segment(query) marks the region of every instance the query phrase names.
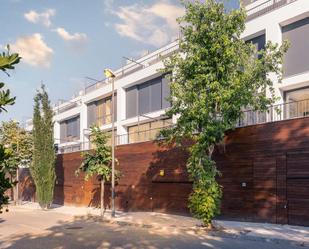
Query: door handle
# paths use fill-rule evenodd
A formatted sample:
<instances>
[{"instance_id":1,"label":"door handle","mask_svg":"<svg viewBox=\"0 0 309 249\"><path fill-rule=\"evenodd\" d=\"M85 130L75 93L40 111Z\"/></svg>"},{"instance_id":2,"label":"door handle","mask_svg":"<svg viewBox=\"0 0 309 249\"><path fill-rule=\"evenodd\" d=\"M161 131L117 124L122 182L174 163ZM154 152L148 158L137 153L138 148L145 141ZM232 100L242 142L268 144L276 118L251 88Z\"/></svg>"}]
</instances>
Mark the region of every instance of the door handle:
<instances>
[{"instance_id":1,"label":"door handle","mask_svg":"<svg viewBox=\"0 0 309 249\"><path fill-rule=\"evenodd\" d=\"M284 206L284 209L287 209L288 207L288 201L287 201Z\"/></svg>"}]
</instances>

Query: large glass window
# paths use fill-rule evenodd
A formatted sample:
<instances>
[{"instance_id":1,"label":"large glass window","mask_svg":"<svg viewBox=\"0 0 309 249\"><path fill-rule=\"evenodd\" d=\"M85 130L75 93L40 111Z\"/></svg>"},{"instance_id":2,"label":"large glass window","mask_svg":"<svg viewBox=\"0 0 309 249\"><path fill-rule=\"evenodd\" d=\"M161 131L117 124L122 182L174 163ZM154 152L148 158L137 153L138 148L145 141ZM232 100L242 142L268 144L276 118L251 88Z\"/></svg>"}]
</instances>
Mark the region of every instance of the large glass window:
<instances>
[{"instance_id":1,"label":"large glass window","mask_svg":"<svg viewBox=\"0 0 309 249\"><path fill-rule=\"evenodd\" d=\"M138 90L137 86L135 86L128 88L126 91L126 117L128 118L137 116L137 112L138 108L137 106L138 94Z\"/></svg>"},{"instance_id":2,"label":"large glass window","mask_svg":"<svg viewBox=\"0 0 309 249\"><path fill-rule=\"evenodd\" d=\"M93 102L89 104L88 105L88 127L89 127L94 124L100 126L108 124L110 124L112 120L112 97L110 96ZM117 107L117 102L116 100L117 98L115 94L115 111L114 120L116 120L117 116L117 111L116 113Z\"/></svg>"},{"instance_id":3,"label":"large glass window","mask_svg":"<svg viewBox=\"0 0 309 249\"><path fill-rule=\"evenodd\" d=\"M80 117L78 116L73 118L65 120L61 122L60 123L60 142L63 143L78 140L80 137Z\"/></svg>"},{"instance_id":4,"label":"large glass window","mask_svg":"<svg viewBox=\"0 0 309 249\"><path fill-rule=\"evenodd\" d=\"M287 40L290 42L290 46L285 56L284 61L283 70L284 68L284 75L285 77L294 75L302 73L309 71L309 56L308 41L307 37L309 37L309 17L293 23L286 26L282 27L282 36L283 40Z\"/></svg>"},{"instance_id":5,"label":"large glass window","mask_svg":"<svg viewBox=\"0 0 309 249\"><path fill-rule=\"evenodd\" d=\"M301 88L303 89L298 89L285 92L285 102L286 100L285 108L285 112L286 118L293 118L300 117L309 116L309 88Z\"/></svg>"},{"instance_id":6,"label":"large glass window","mask_svg":"<svg viewBox=\"0 0 309 249\"><path fill-rule=\"evenodd\" d=\"M169 126L173 123L171 119L164 119L166 120L161 120L144 123L137 125L132 126L128 128L129 140L128 142L131 143L141 142L153 140L156 138L160 130L165 127Z\"/></svg>"},{"instance_id":7,"label":"large glass window","mask_svg":"<svg viewBox=\"0 0 309 249\"><path fill-rule=\"evenodd\" d=\"M160 110L169 107L170 103L166 99L170 94L170 90L168 80L161 76L160 77L153 79L139 85L131 87L126 90L126 117L129 118L148 113Z\"/></svg>"}]
</instances>

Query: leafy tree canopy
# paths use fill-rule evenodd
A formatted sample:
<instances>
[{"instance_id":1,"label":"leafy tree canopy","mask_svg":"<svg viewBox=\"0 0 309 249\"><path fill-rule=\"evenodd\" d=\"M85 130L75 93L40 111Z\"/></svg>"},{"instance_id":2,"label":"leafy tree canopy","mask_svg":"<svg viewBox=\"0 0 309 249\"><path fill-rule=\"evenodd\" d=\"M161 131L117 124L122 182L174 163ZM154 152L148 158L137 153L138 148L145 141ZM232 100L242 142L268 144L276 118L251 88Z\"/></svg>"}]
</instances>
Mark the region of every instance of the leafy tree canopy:
<instances>
[{"instance_id":1,"label":"leafy tree canopy","mask_svg":"<svg viewBox=\"0 0 309 249\"><path fill-rule=\"evenodd\" d=\"M268 42L263 50L257 52L255 46L244 41L241 36L245 28L246 13L244 9L240 9L228 11L224 8L224 4L213 0L202 1L184 1L185 13L179 20L181 28L182 37L179 41L180 52L165 61L165 73L174 72L170 75L171 85L171 98L172 106L167 114L170 118L174 115L179 118L177 124L172 128L166 129L161 133L171 141L179 142L184 138L190 138L195 142L190 148L190 157L187 163L188 170L194 182L189 206L194 215L203 220L205 224L209 224L214 216L220 212L221 188L215 179L219 173L212 158L214 147L217 143L221 142L227 130L235 127L237 122L242 116L244 108L265 111L266 107L274 102L274 92L273 83L268 77L270 73L277 75L280 82L281 76L281 66L284 54L289 46L285 43L281 46Z\"/></svg>"},{"instance_id":2,"label":"leafy tree canopy","mask_svg":"<svg viewBox=\"0 0 309 249\"><path fill-rule=\"evenodd\" d=\"M104 203L104 193L105 191L104 186L105 182L110 181L112 174L112 149L110 145L108 145L109 135L103 131L97 126L95 125L90 128L91 132L91 141L94 146L93 150L81 154L84 159L80 167L76 171L76 175L80 175L80 171L85 173L85 180L87 180L91 177L98 176L101 182L100 197L101 215L103 215ZM115 170L115 177L119 179L119 171Z\"/></svg>"},{"instance_id":3,"label":"leafy tree canopy","mask_svg":"<svg viewBox=\"0 0 309 249\"><path fill-rule=\"evenodd\" d=\"M7 190L11 188L13 184L7 176L8 170L5 163L10 159L11 153L4 148L3 144L0 144L0 212L2 212L2 207L8 203L8 198L5 194ZM8 71L14 69L16 64L20 62L21 57L16 53L10 54L10 49L7 45L7 52L0 53L0 70L9 76ZM10 89L5 89L5 84L0 81L0 114L2 111L6 111L5 106L12 105L15 103L15 97L10 97Z\"/></svg>"},{"instance_id":4,"label":"leafy tree canopy","mask_svg":"<svg viewBox=\"0 0 309 249\"><path fill-rule=\"evenodd\" d=\"M7 169L10 173L14 175L16 170L18 166L29 166L32 158L33 143L32 134L21 127L17 121L12 120L7 122L2 122L0 129L0 143L5 146L6 149L10 156L7 160L4 161Z\"/></svg>"},{"instance_id":5,"label":"leafy tree canopy","mask_svg":"<svg viewBox=\"0 0 309 249\"><path fill-rule=\"evenodd\" d=\"M21 58L17 53L10 54L10 48L8 44L7 48L7 52L4 52L0 53L0 70L7 74L9 76L8 70L12 70L15 69L15 65L19 63ZM5 106L14 104L16 98L10 96L10 90L8 89L4 89L5 87L5 83L1 82L0 83L0 112L5 111L6 111Z\"/></svg>"},{"instance_id":6,"label":"leafy tree canopy","mask_svg":"<svg viewBox=\"0 0 309 249\"><path fill-rule=\"evenodd\" d=\"M109 181L111 177L111 165L112 159L111 146L108 145L109 135L96 126L93 126L90 128L91 132L91 141L94 146L93 150L81 154L84 159L80 167L76 172L76 175L83 171L85 174L85 180L88 180L90 177L98 175L104 178L105 181Z\"/></svg>"}]
</instances>

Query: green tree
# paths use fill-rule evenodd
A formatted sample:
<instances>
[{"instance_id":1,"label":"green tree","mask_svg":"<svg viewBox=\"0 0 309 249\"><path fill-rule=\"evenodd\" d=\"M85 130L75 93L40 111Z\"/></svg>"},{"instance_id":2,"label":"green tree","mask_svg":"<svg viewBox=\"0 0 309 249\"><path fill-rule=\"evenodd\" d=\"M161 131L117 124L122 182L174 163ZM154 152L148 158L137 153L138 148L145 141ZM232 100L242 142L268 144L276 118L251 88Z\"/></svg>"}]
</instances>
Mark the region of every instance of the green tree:
<instances>
[{"instance_id":1,"label":"green tree","mask_svg":"<svg viewBox=\"0 0 309 249\"><path fill-rule=\"evenodd\" d=\"M49 98L44 85L42 85L40 91L38 91L34 99L33 128L33 161L30 167L31 174L35 182L36 190L38 201L42 208L49 208L52 203L53 199L54 186L56 177L55 170L55 152L54 148L53 127L53 112L52 108L50 104Z\"/></svg>"},{"instance_id":2,"label":"green tree","mask_svg":"<svg viewBox=\"0 0 309 249\"><path fill-rule=\"evenodd\" d=\"M112 165L112 155L111 146L108 145L109 136L97 126L91 126L91 134L92 142L94 146L94 150L87 152L81 154L84 159L80 167L76 171L76 175L79 175L80 171L85 173L85 180L87 180L93 176L98 176L100 183L100 201L101 217L104 213L104 186L105 182L110 181L112 172L111 163ZM116 176L120 176L119 175L118 171L115 171Z\"/></svg>"},{"instance_id":3,"label":"green tree","mask_svg":"<svg viewBox=\"0 0 309 249\"><path fill-rule=\"evenodd\" d=\"M245 28L246 12L242 9L228 11L224 8L224 4L213 0L205 0L203 3L199 1L183 1L186 11L183 17L179 19L182 35L179 42L180 52L165 61L165 72L170 74L171 98L172 106L167 114L170 118L174 115L178 117L177 124L173 127L162 131L162 135L167 137L167 141L179 143L186 137L194 141L193 145L189 148L190 156L187 163L188 171L193 181L193 190L189 198L189 208L194 215L208 225L215 215L219 214L222 191L221 187L216 180L219 174L215 162L211 159L216 144L222 142L226 131L235 127L238 121L242 116L242 111L246 108L263 111L274 102L274 94L273 83L267 76L271 73L277 75L279 82L281 78L281 66L284 54L289 46L285 43L281 46L268 42L264 50L258 52L253 45L244 41L241 36ZM267 97L266 90L270 93Z\"/></svg>"},{"instance_id":4,"label":"green tree","mask_svg":"<svg viewBox=\"0 0 309 249\"><path fill-rule=\"evenodd\" d=\"M9 153L5 150L4 146L0 144L0 213L2 213L3 206L8 204L9 198L6 194L6 192L10 189L11 189L14 184L7 176L6 174L7 172L5 166L2 162L6 160L10 157ZM7 209L6 209L7 211L9 210Z\"/></svg>"},{"instance_id":5,"label":"green tree","mask_svg":"<svg viewBox=\"0 0 309 249\"><path fill-rule=\"evenodd\" d=\"M21 127L17 121L12 120L7 122L2 122L0 129L0 143L5 146L6 151L10 156L6 158L3 162L3 166L6 168L6 172L10 174L12 179L15 179L15 181L18 181L16 174L17 170L19 166L29 167L32 157L32 149L33 145L32 134ZM16 202L17 196L17 190L15 187L14 198Z\"/></svg>"},{"instance_id":6,"label":"green tree","mask_svg":"<svg viewBox=\"0 0 309 249\"><path fill-rule=\"evenodd\" d=\"M10 54L10 48L8 44L7 47L7 52L4 52L0 53L0 70L2 71L9 76L10 76L7 71L15 69L15 65L19 63L21 58L17 53ZM1 82L0 83L0 112L5 111L6 111L5 106L14 104L16 98L10 96L10 91L9 89L3 90L4 87L5 89L5 83Z\"/></svg>"},{"instance_id":7,"label":"green tree","mask_svg":"<svg viewBox=\"0 0 309 249\"><path fill-rule=\"evenodd\" d=\"M11 188L13 184L7 176L7 170L3 162L8 159L10 155L6 151L2 145L0 145L0 212L2 212L2 207L8 203L8 198L5 194L7 190ZM8 71L14 69L16 64L20 62L21 57L16 53L10 54L10 49L7 45L7 52L0 53L0 70L9 76ZM5 84L2 82L0 82L0 112L6 111L5 106L12 105L15 103L15 97L10 97L10 90L8 89L5 90Z\"/></svg>"}]
</instances>

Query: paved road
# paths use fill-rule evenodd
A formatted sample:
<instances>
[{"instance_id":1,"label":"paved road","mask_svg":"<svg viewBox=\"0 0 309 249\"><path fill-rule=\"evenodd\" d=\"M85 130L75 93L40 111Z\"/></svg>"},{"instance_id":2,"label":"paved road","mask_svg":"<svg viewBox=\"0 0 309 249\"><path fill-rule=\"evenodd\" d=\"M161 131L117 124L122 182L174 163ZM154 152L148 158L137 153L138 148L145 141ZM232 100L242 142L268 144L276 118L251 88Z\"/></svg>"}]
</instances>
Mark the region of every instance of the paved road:
<instances>
[{"instance_id":1,"label":"paved road","mask_svg":"<svg viewBox=\"0 0 309 249\"><path fill-rule=\"evenodd\" d=\"M282 249L305 248L299 245L281 241L266 241L264 240L244 237L230 237L226 235L217 233L209 234L203 231L197 233L193 231L189 231L180 233L148 228L137 227L120 224L112 224L102 221L97 218L81 217L77 217L48 211L16 209L4 214L0 214L0 248L25 249L72 249L112 248L139 249L145 248L150 249L162 248L167 249L177 248L184 249L214 248L221 249Z\"/></svg>"}]
</instances>

